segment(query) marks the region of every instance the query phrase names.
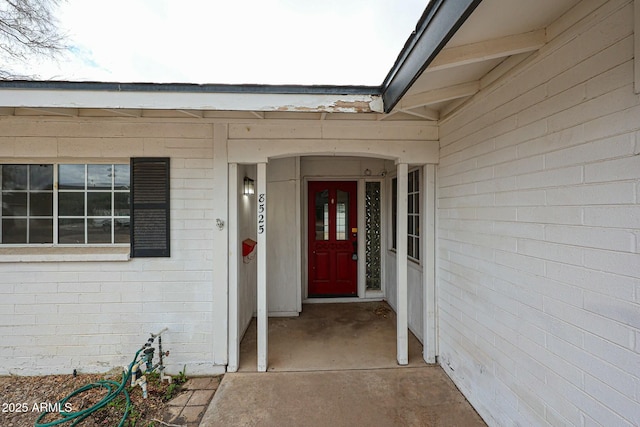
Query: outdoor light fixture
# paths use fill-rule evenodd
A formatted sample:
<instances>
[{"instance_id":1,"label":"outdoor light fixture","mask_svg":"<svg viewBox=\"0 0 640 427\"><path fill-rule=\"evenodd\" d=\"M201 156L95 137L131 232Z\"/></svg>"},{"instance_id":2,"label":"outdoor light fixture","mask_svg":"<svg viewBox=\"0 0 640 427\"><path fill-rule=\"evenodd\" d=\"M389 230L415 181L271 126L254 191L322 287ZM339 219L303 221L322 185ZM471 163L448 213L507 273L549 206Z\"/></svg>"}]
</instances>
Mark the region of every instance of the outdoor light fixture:
<instances>
[{"instance_id":1,"label":"outdoor light fixture","mask_svg":"<svg viewBox=\"0 0 640 427\"><path fill-rule=\"evenodd\" d=\"M249 195L253 195L255 191L254 180L251 179L245 176L244 180L243 191L243 195L247 196Z\"/></svg>"}]
</instances>

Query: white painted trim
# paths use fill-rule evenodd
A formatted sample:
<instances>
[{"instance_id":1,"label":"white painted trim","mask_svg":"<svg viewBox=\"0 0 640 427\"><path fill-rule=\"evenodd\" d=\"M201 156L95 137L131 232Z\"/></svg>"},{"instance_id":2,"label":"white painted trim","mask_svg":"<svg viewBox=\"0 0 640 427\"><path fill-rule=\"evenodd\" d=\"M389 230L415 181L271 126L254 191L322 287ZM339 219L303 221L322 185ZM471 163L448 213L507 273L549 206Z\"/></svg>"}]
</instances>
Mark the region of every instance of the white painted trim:
<instances>
[{"instance_id":1,"label":"white painted trim","mask_svg":"<svg viewBox=\"0 0 640 427\"><path fill-rule=\"evenodd\" d=\"M546 42L546 33L544 29L540 29L525 33L515 34L460 46L443 49L432 62L426 70L427 73L499 58L503 58L522 53L534 51L540 49Z\"/></svg>"},{"instance_id":2,"label":"white painted trim","mask_svg":"<svg viewBox=\"0 0 640 427\"><path fill-rule=\"evenodd\" d=\"M634 86L636 94L640 94L640 0L634 0Z\"/></svg>"},{"instance_id":3,"label":"white painted trim","mask_svg":"<svg viewBox=\"0 0 640 427\"><path fill-rule=\"evenodd\" d=\"M435 275L435 260L436 256L435 249L435 165L425 165L423 169L422 191L422 220L423 224L422 228L421 245L423 272L422 276L423 280L423 357L426 363L435 363L436 353L437 330L436 323L436 298Z\"/></svg>"},{"instance_id":4,"label":"white painted trim","mask_svg":"<svg viewBox=\"0 0 640 427\"><path fill-rule=\"evenodd\" d=\"M299 155L308 156L320 155L327 156L350 156L388 159L409 164L416 164L439 163L439 142L435 140L394 140L318 139L297 139L293 140L281 139L235 139L229 141L229 161L240 163L261 163L273 158L295 157Z\"/></svg>"},{"instance_id":5,"label":"white painted trim","mask_svg":"<svg viewBox=\"0 0 640 427\"><path fill-rule=\"evenodd\" d=\"M235 93L148 91L142 92L124 91L88 90L17 89L3 88L0 92L0 107L25 108L87 108L110 109L159 109L182 110L247 111L277 111L332 112L352 113L383 112L383 106L380 95L301 94L253 93Z\"/></svg>"},{"instance_id":6,"label":"white painted trim","mask_svg":"<svg viewBox=\"0 0 640 427\"><path fill-rule=\"evenodd\" d=\"M257 372L266 372L268 365L268 306L267 281L267 192L266 162L257 163L257 181L256 185L257 189L256 193L257 201L257 281Z\"/></svg>"},{"instance_id":7,"label":"white painted trim","mask_svg":"<svg viewBox=\"0 0 640 427\"><path fill-rule=\"evenodd\" d=\"M229 288L228 263L229 255L228 216L228 192L219 197L212 210L212 216L224 222L222 229L214 228L214 235L212 268L215 273L212 282L212 294L219 297L213 299L211 320L213 325L212 329L222 331L213 338L213 347L214 364L228 365L228 337L229 313L228 294ZM227 143L228 127L223 124L214 124L213 129L213 177L216 188L223 189L228 189L228 160Z\"/></svg>"},{"instance_id":8,"label":"white painted trim","mask_svg":"<svg viewBox=\"0 0 640 427\"><path fill-rule=\"evenodd\" d=\"M348 297L344 297L351 302L358 301L376 299L384 297L384 294L380 295L380 291L374 291L374 296L368 296L366 290L366 270L364 254L365 224L364 194L366 181L374 181L381 182L381 186L384 186L382 179L366 179L367 177L363 175L362 177L346 176L317 176L303 177L301 181L304 187L304 191L301 197L304 201L303 208L301 213L304 217L302 221L302 245L304 256L300 257L303 270L303 274L301 274L302 303L306 303L310 301L321 300L328 303L333 302L339 302L342 298L308 298L308 183L316 181L348 181L357 183L357 202L358 252L358 270L357 274L358 292L358 296L354 298Z\"/></svg>"},{"instance_id":9,"label":"white painted trim","mask_svg":"<svg viewBox=\"0 0 640 427\"><path fill-rule=\"evenodd\" d=\"M268 315L270 317L297 317L301 314L297 311L284 311L282 312L269 312Z\"/></svg>"},{"instance_id":10,"label":"white painted trim","mask_svg":"<svg viewBox=\"0 0 640 427\"><path fill-rule=\"evenodd\" d=\"M374 299L385 298L386 294L385 281L385 271L384 252L386 249L387 234L386 221L386 215L387 205L385 197L386 197L386 182L385 178L379 177L374 178L370 177L364 177L364 187L363 194L366 189L366 182L378 182L380 185L380 220L381 240L380 244L381 270L381 290L366 291L366 254L364 249L366 244L366 232L363 236L362 251L362 256L364 260L363 270L363 277L365 292L363 295L363 299L369 300ZM365 212L365 207L364 193L363 195L363 217L366 223ZM363 230L366 228L363 224Z\"/></svg>"},{"instance_id":11,"label":"white painted trim","mask_svg":"<svg viewBox=\"0 0 640 427\"><path fill-rule=\"evenodd\" d=\"M229 231L229 253L228 257L229 269L229 278L228 282L229 294L229 358L227 372L236 372L239 367L240 344L241 338L239 320L239 265L238 256L239 238L238 215L238 199L237 195L238 177L238 165L232 162L228 167L229 218L231 218L228 225Z\"/></svg>"},{"instance_id":12,"label":"white painted trim","mask_svg":"<svg viewBox=\"0 0 640 427\"><path fill-rule=\"evenodd\" d=\"M353 297L326 298L308 298L304 300L304 304L312 304L335 303L348 303L367 302L384 301L384 299L381 295L380 297L365 298Z\"/></svg>"},{"instance_id":13,"label":"white painted trim","mask_svg":"<svg viewBox=\"0 0 640 427\"><path fill-rule=\"evenodd\" d=\"M301 183L302 187L301 192L301 225L302 223L301 234L302 248L301 252L300 265L302 274L301 277L300 290L302 299L301 304L305 302L308 298L308 244L309 246L308 237L308 185L309 179L301 176Z\"/></svg>"},{"instance_id":14,"label":"white painted trim","mask_svg":"<svg viewBox=\"0 0 640 427\"><path fill-rule=\"evenodd\" d=\"M397 361L399 365L408 365L408 297L407 274L407 264L408 260L407 251L407 225L408 221L407 217L408 189L408 165L405 163L397 163L397 216L396 233L397 291Z\"/></svg>"},{"instance_id":15,"label":"white painted trim","mask_svg":"<svg viewBox=\"0 0 640 427\"><path fill-rule=\"evenodd\" d=\"M64 247L57 246L39 247L25 246L13 247L5 246L0 248L0 263L31 262L63 262L67 261L80 262L125 262L130 260L130 245L124 246L100 246Z\"/></svg>"},{"instance_id":16,"label":"white painted trim","mask_svg":"<svg viewBox=\"0 0 640 427\"><path fill-rule=\"evenodd\" d=\"M358 258L357 267L357 275L358 289L357 294L359 298L363 299L366 295L366 263L364 247L365 248L365 196L365 179L357 179L357 227L358 231L357 236L357 254Z\"/></svg>"},{"instance_id":17,"label":"white painted trim","mask_svg":"<svg viewBox=\"0 0 640 427\"><path fill-rule=\"evenodd\" d=\"M296 258L298 261L296 271L296 279L300 285L296 287L297 312L296 317L302 310L302 303L303 295L302 291L303 273L302 257L303 247L303 236L306 235L306 228L302 228L304 223L302 216L303 216L301 182L301 161L300 157L296 157L295 164L295 177L296 216L295 221L297 230L301 230L301 236L297 241L296 254Z\"/></svg>"}]
</instances>

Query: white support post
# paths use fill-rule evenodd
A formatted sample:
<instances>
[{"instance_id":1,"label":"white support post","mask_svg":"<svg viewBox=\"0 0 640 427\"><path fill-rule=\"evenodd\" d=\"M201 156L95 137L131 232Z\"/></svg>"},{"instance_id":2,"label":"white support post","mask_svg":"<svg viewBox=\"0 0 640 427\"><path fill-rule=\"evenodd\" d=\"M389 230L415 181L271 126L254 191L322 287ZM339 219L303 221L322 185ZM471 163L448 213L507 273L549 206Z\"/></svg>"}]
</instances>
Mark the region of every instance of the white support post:
<instances>
[{"instance_id":1,"label":"white support post","mask_svg":"<svg viewBox=\"0 0 640 427\"><path fill-rule=\"evenodd\" d=\"M634 86L636 94L640 94L640 0L634 0Z\"/></svg>"},{"instance_id":2,"label":"white support post","mask_svg":"<svg viewBox=\"0 0 640 427\"><path fill-rule=\"evenodd\" d=\"M228 270L229 266L228 257L229 244L228 225L229 221L228 214L228 199L229 193L224 189L228 189L228 148L227 141L228 129L226 124L213 124L213 179L215 188L223 189L222 194L214 194L217 199L211 213L215 221L213 228L214 236L212 268L215 273L212 283L212 289L214 297L212 303L212 317L211 321L214 329L213 354L213 363L217 365L228 365L229 347L228 325L229 319L228 293L230 287L237 285L230 282Z\"/></svg>"},{"instance_id":3,"label":"white support post","mask_svg":"<svg viewBox=\"0 0 640 427\"><path fill-rule=\"evenodd\" d=\"M405 163L397 163L397 217L396 240L397 274L397 361L399 365L408 365L408 302L407 279L407 226L408 204L408 165Z\"/></svg>"},{"instance_id":4,"label":"white support post","mask_svg":"<svg viewBox=\"0 0 640 427\"><path fill-rule=\"evenodd\" d=\"M229 358L227 372L237 372L239 365L240 338L239 323L239 297L238 292L239 262L238 258L239 254L238 250L239 246L238 213L238 164L232 163L228 167L229 221L228 227L229 235L229 340Z\"/></svg>"},{"instance_id":5,"label":"white support post","mask_svg":"<svg viewBox=\"0 0 640 427\"><path fill-rule=\"evenodd\" d=\"M436 363L437 347L436 288L435 275L435 231L435 164L424 165L423 179L421 185L423 197L421 211L423 214L423 223L421 237L423 264L423 329L424 333L423 340L423 357L426 363Z\"/></svg>"},{"instance_id":6,"label":"white support post","mask_svg":"<svg viewBox=\"0 0 640 427\"><path fill-rule=\"evenodd\" d=\"M267 265L266 261L267 255L267 222L266 163L257 163L257 170L257 264L257 368L258 372L266 372L268 360L268 318L267 295Z\"/></svg>"}]
</instances>

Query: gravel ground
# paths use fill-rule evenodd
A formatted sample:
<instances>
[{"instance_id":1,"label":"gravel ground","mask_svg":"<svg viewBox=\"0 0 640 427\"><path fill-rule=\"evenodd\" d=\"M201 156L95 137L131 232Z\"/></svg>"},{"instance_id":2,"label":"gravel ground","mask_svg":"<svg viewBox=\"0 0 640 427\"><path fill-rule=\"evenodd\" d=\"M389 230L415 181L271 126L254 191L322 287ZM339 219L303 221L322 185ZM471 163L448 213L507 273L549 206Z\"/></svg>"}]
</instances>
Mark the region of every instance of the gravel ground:
<instances>
[{"instance_id":1,"label":"gravel ground","mask_svg":"<svg viewBox=\"0 0 640 427\"><path fill-rule=\"evenodd\" d=\"M11 427L33 426L38 417L49 408L54 410L57 402L75 390L86 385L106 378L120 382L122 378L118 375L92 374L81 374L76 377L72 375L56 375L33 377L12 376L8 377L0 377L0 427ZM168 400L180 393L180 385L169 386L166 382L160 383L156 376L151 376L148 383L148 399L143 399L140 387L128 388L133 405L126 426L163 426L162 420ZM124 397L121 395L106 406L78 424L85 427L103 426L117 426L124 413L126 407ZM75 412L91 406L102 399L109 392L103 387L92 389L70 398L68 408L61 408ZM40 423L51 422L62 417L54 411L43 418ZM61 425L69 426L70 422Z\"/></svg>"}]
</instances>

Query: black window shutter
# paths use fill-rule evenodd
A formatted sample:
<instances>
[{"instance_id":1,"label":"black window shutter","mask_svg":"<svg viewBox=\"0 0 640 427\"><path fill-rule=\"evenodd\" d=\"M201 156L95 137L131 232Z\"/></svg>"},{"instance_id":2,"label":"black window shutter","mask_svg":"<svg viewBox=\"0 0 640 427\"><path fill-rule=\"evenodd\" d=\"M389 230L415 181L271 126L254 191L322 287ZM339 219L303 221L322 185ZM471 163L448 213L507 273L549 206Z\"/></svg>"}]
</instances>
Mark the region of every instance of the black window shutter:
<instances>
[{"instance_id":1,"label":"black window shutter","mask_svg":"<svg viewBox=\"0 0 640 427\"><path fill-rule=\"evenodd\" d=\"M169 158L131 158L131 257L170 257L170 202L169 191L170 187L169 174Z\"/></svg>"}]
</instances>

